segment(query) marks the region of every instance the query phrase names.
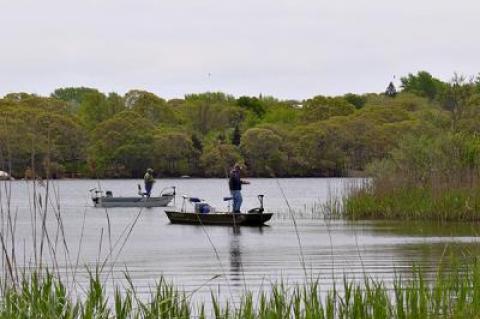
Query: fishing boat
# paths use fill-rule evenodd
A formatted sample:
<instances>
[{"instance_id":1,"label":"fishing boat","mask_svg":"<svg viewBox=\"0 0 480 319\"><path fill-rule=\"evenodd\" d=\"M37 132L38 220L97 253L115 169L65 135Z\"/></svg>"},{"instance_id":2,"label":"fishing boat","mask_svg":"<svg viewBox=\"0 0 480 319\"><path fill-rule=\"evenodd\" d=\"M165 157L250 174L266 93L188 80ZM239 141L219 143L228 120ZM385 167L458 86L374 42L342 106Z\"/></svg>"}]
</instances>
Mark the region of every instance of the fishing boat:
<instances>
[{"instance_id":1,"label":"fishing boat","mask_svg":"<svg viewBox=\"0 0 480 319\"><path fill-rule=\"evenodd\" d=\"M163 188L159 196L147 196L146 193L142 192L140 184L138 186L139 189L138 196L124 197L115 197L111 191L105 191L105 196L103 191L95 188L90 190L92 201L95 207L99 208L122 207L143 207L147 208L156 207L165 207L175 198L176 190L174 186Z\"/></svg>"},{"instance_id":2,"label":"fishing boat","mask_svg":"<svg viewBox=\"0 0 480 319\"><path fill-rule=\"evenodd\" d=\"M4 171L1 171L0 169L0 180L14 180L14 178L8 173Z\"/></svg>"},{"instance_id":3,"label":"fishing boat","mask_svg":"<svg viewBox=\"0 0 480 319\"><path fill-rule=\"evenodd\" d=\"M271 219L273 213L265 213L263 206L263 195L257 195L260 202L260 207L254 208L245 213L221 212L217 211L204 201L194 197L183 196L182 210L166 210L165 212L167 216L172 224L185 224L208 225L221 225L244 226L261 226ZM195 208L193 212L186 211L186 203L187 201L194 204ZM223 198L226 200L231 200L231 198Z\"/></svg>"}]
</instances>

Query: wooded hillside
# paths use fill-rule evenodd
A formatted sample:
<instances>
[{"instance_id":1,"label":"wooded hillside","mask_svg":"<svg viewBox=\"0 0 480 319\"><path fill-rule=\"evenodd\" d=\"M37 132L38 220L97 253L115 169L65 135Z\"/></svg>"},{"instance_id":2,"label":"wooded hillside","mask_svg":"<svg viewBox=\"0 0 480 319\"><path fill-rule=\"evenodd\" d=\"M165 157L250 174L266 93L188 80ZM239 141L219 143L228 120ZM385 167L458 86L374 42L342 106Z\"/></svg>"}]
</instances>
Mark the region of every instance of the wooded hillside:
<instances>
[{"instance_id":1,"label":"wooded hillside","mask_svg":"<svg viewBox=\"0 0 480 319\"><path fill-rule=\"evenodd\" d=\"M19 178L36 175L58 177L141 177L147 167L153 167L159 176L208 176L223 177L234 162L245 162L250 176L344 176L363 171L372 161L389 157L392 151L408 137L439 136L447 132L455 134L459 132L473 136L480 132L480 83L479 78L468 80L456 75L450 82L444 82L423 71L401 78L401 88L384 92L359 95L354 94L332 97L318 95L302 101L280 100L273 97L235 97L219 92L186 95L183 99L166 100L150 92L133 90L122 96L116 93L105 94L93 88L62 88L55 90L48 98L24 93L11 93L0 99L0 157L2 169Z\"/></svg>"}]
</instances>

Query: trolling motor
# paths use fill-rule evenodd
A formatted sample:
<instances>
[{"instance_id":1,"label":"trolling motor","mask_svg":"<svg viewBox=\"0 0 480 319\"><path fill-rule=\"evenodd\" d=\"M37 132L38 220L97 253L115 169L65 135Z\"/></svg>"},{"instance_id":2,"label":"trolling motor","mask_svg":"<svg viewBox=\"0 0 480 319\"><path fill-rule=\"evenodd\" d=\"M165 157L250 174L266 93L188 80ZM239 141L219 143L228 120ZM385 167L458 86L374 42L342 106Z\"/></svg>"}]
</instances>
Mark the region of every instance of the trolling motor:
<instances>
[{"instance_id":1,"label":"trolling motor","mask_svg":"<svg viewBox=\"0 0 480 319\"><path fill-rule=\"evenodd\" d=\"M173 205L176 206L176 186L175 186L170 187L173 189L173 192L170 194L173 195Z\"/></svg>"},{"instance_id":2,"label":"trolling motor","mask_svg":"<svg viewBox=\"0 0 480 319\"><path fill-rule=\"evenodd\" d=\"M248 210L248 213L251 214L260 214L264 212L264 208L263 203L264 195L260 194L261 195L257 195L258 201L259 199L260 207L255 208Z\"/></svg>"},{"instance_id":3,"label":"trolling motor","mask_svg":"<svg viewBox=\"0 0 480 319\"><path fill-rule=\"evenodd\" d=\"M174 186L168 186L164 188L163 188L160 193L161 196L175 196L176 194L176 187ZM166 192L169 190L170 190L170 192Z\"/></svg>"},{"instance_id":4,"label":"trolling motor","mask_svg":"<svg viewBox=\"0 0 480 319\"><path fill-rule=\"evenodd\" d=\"M264 195L262 194L258 195L257 195L260 205L259 207L248 210L247 214L248 213L251 214L259 214L264 212L264 208L263 201ZM228 197L224 197L223 200L228 202L228 210L230 213L230 204L232 200L233 202L233 197L229 196Z\"/></svg>"},{"instance_id":5,"label":"trolling motor","mask_svg":"<svg viewBox=\"0 0 480 319\"><path fill-rule=\"evenodd\" d=\"M175 196L176 194L176 186L167 186L160 191L160 196ZM137 184L138 188L138 195L142 196L142 197L146 195L146 194L143 190L140 184Z\"/></svg>"}]
</instances>

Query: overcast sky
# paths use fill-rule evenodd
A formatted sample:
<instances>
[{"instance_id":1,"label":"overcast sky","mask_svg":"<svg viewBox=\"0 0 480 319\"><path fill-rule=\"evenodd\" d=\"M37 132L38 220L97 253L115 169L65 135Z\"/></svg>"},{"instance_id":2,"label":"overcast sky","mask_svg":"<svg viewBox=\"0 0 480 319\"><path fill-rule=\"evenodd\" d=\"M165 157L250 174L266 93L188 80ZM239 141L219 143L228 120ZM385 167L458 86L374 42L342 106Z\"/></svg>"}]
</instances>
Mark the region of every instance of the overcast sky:
<instances>
[{"instance_id":1,"label":"overcast sky","mask_svg":"<svg viewBox=\"0 0 480 319\"><path fill-rule=\"evenodd\" d=\"M22 91L47 95L56 88L70 86L90 86L105 92L115 91L122 94L131 89L145 89L165 98L181 97L185 94L215 90L237 95L271 95L282 98L306 98L319 94L329 95L383 91L394 75L398 77L424 69L446 81L456 72L475 76L480 70L480 2L473 0L406 0L400 1L378 0L288 0L174 0L170 1L152 0L76 0L0 0L0 95Z\"/></svg>"}]
</instances>

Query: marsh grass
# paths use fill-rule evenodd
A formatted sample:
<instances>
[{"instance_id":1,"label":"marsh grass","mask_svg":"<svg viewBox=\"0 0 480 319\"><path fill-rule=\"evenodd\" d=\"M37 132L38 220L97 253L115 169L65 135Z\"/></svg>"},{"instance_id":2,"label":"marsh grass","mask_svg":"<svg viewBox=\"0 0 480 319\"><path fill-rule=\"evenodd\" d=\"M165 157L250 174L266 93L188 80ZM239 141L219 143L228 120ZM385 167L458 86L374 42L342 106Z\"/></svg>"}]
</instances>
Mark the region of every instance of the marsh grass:
<instances>
[{"instance_id":1,"label":"marsh grass","mask_svg":"<svg viewBox=\"0 0 480 319\"><path fill-rule=\"evenodd\" d=\"M480 137L456 133L449 133L444 135L434 136L407 136L391 154L388 158L372 163L368 170L372 178L370 182L359 185L342 199L342 216L352 219L388 219L446 221L480 221L480 152Z\"/></svg>"},{"instance_id":2,"label":"marsh grass","mask_svg":"<svg viewBox=\"0 0 480 319\"><path fill-rule=\"evenodd\" d=\"M438 222L457 221L480 221L480 188L446 188L442 190L437 189L435 190L429 187L410 187L382 188L378 183L373 186L370 185L362 186L353 191L347 196L343 198L342 202L340 215L349 219L384 219L407 220L426 220Z\"/></svg>"},{"instance_id":3,"label":"marsh grass","mask_svg":"<svg viewBox=\"0 0 480 319\"><path fill-rule=\"evenodd\" d=\"M240 305L232 306L228 301L221 303L216 296L212 293L210 302L212 306L208 311L204 303L193 305L188 294L180 291L161 278L146 300L138 297L133 284L121 289L117 287L111 303L97 274L90 274L90 282L84 298L74 299L68 294L66 286L54 274L47 272L40 276L35 272L23 278L20 287L8 286L0 298L0 318L196 318L302 318L465 318L475 318L480 312L480 263L476 260L472 265L459 268L455 271L439 272L434 281L427 281L420 270L412 269L412 275L408 280L397 276L393 285L380 281L366 278L361 282L345 279L342 287L332 287L327 291L321 291L318 280L306 284L294 286L281 283L273 285L268 291L262 292L254 297L254 293L247 291L241 298Z\"/></svg>"}]
</instances>

